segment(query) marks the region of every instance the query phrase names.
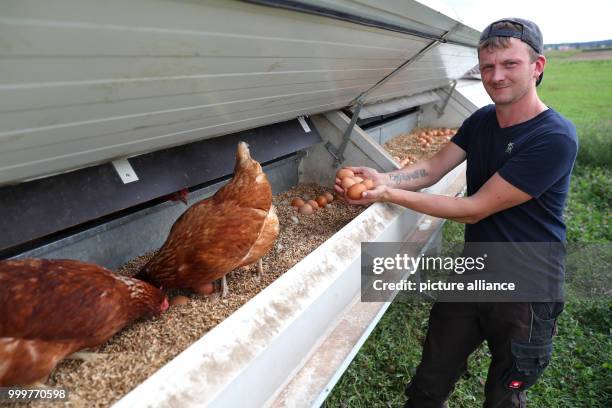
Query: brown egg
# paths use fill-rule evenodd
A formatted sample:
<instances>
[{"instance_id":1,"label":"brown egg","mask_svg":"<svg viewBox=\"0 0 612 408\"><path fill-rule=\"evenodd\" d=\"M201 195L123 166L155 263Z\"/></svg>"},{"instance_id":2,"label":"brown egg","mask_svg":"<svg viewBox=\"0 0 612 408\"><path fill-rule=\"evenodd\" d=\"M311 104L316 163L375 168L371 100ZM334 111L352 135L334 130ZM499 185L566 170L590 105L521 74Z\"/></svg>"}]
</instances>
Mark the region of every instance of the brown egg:
<instances>
[{"instance_id":1,"label":"brown egg","mask_svg":"<svg viewBox=\"0 0 612 408\"><path fill-rule=\"evenodd\" d=\"M340 169L336 174L336 177L342 180L347 177L353 177L354 175L353 171L343 168L344 169Z\"/></svg>"},{"instance_id":2,"label":"brown egg","mask_svg":"<svg viewBox=\"0 0 612 408\"><path fill-rule=\"evenodd\" d=\"M188 304L189 302L189 298L185 296L179 295L177 296L176 296L170 300L170 305L174 306L175 305L183 306Z\"/></svg>"},{"instance_id":3,"label":"brown egg","mask_svg":"<svg viewBox=\"0 0 612 408\"><path fill-rule=\"evenodd\" d=\"M431 146L430 143L426 143L424 146L425 149L431 148L429 147Z\"/></svg>"},{"instance_id":4,"label":"brown egg","mask_svg":"<svg viewBox=\"0 0 612 408\"><path fill-rule=\"evenodd\" d=\"M341 180L341 184L342 188L346 190L355 184L356 184L352 177L346 177Z\"/></svg>"},{"instance_id":5,"label":"brown egg","mask_svg":"<svg viewBox=\"0 0 612 408\"><path fill-rule=\"evenodd\" d=\"M319 207L318 203L314 200L309 200L305 203L308 204L313 208L313 210L317 211L319 208Z\"/></svg>"},{"instance_id":6,"label":"brown egg","mask_svg":"<svg viewBox=\"0 0 612 408\"><path fill-rule=\"evenodd\" d=\"M373 181L369 179L365 179L362 183L368 190L372 189L374 187L374 183Z\"/></svg>"},{"instance_id":7,"label":"brown egg","mask_svg":"<svg viewBox=\"0 0 612 408\"><path fill-rule=\"evenodd\" d=\"M329 192L325 192L323 195L326 199L328 203L330 203L334 200L334 196L333 194Z\"/></svg>"},{"instance_id":8,"label":"brown egg","mask_svg":"<svg viewBox=\"0 0 612 408\"><path fill-rule=\"evenodd\" d=\"M362 198L362 193L367 190L367 187L363 184L359 183L354 185L348 190L347 195L350 199L357 200L361 198Z\"/></svg>"},{"instance_id":9,"label":"brown egg","mask_svg":"<svg viewBox=\"0 0 612 408\"><path fill-rule=\"evenodd\" d=\"M363 182L364 179L361 177L355 176L354 178L353 176L353 181L354 179L355 183L359 183Z\"/></svg>"},{"instance_id":10,"label":"brown egg","mask_svg":"<svg viewBox=\"0 0 612 408\"><path fill-rule=\"evenodd\" d=\"M313 208L310 204L307 203L303 205L297 210L302 214L308 215L314 213L314 209Z\"/></svg>"},{"instance_id":11,"label":"brown egg","mask_svg":"<svg viewBox=\"0 0 612 408\"><path fill-rule=\"evenodd\" d=\"M214 291L214 286L212 282L208 282L200 285L193 288L194 292L201 294L208 295L212 294Z\"/></svg>"},{"instance_id":12,"label":"brown egg","mask_svg":"<svg viewBox=\"0 0 612 408\"><path fill-rule=\"evenodd\" d=\"M326 206L327 204L327 200L324 196L320 196L318 197L317 197L315 201L316 201L319 206L320 207L322 208Z\"/></svg>"},{"instance_id":13,"label":"brown egg","mask_svg":"<svg viewBox=\"0 0 612 408\"><path fill-rule=\"evenodd\" d=\"M300 198L294 198L291 203L292 206L295 207L301 207L306 202Z\"/></svg>"}]
</instances>

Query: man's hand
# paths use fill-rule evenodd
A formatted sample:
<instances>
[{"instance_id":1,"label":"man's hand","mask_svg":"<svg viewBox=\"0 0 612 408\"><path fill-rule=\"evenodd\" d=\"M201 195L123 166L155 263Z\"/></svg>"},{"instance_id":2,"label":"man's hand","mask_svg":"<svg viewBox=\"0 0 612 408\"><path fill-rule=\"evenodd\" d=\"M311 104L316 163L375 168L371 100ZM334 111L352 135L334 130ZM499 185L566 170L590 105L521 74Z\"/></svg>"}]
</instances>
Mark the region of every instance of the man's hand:
<instances>
[{"instance_id":1,"label":"man's hand","mask_svg":"<svg viewBox=\"0 0 612 408\"><path fill-rule=\"evenodd\" d=\"M367 191L366 197L363 197L364 193L362 195L362 199L358 200L353 200L347 197L344 189L342 188L340 179L336 177L334 188L340 197L346 202L350 204L361 205L369 204L381 200L383 193L387 190L382 187L386 187L385 183L387 179L384 174L379 173L377 170L367 167L344 167L349 170L350 170L358 177L371 180L374 184L374 188Z\"/></svg>"},{"instance_id":2,"label":"man's hand","mask_svg":"<svg viewBox=\"0 0 612 408\"><path fill-rule=\"evenodd\" d=\"M355 175L364 179L369 179L373 181L375 187L382 184L386 184L386 179L385 175L380 173L376 170L372 168L366 167L343 167L352 171ZM336 184L341 188L340 183L340 179L336 178L335 180Z\"/></svg>"},{"instance_id":3,"label":"man's hand","mask_svg":"<svg viewBox=\"0 0 612 408\"><path fill-rule=\"evenodd\" d=\"M358 200L350 199L340 185L336 184L334 188L340 198L344 201L350 204L355 205L365 205L370 204L376 202L382 202L387 201L390 188L384 184L376 186L372 189L366 191L362 193L362 198Z\"/></svg>"}]
</instances>

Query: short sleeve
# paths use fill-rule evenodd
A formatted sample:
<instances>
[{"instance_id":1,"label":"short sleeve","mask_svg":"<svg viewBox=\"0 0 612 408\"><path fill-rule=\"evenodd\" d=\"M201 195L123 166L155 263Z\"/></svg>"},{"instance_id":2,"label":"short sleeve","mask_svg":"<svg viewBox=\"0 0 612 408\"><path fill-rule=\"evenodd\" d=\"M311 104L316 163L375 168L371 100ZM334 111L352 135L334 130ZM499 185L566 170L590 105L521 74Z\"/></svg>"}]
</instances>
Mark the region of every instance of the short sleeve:
<instances>
[{"instance_id":1,"label":"short sleeve","mask_svg":"<svg viewBox=\"0 0 612 408\"><path fill-rule=\"evenodd\" d=\"M546 134L534 141L530 142L525 145L498 170L499 175L513 185L533 197L538 197L553 186L558 180L571 171L577 154L577 143L565 134Z\"/></svg>"},{"instance_id":2,"label":"short sleeve","mask_svg":"<svg viewBox=\"0 0 612 408\"><path fill-rule=\"evenodd\" d=\"M466 152L468 151L468 133L467 129L468 125L468 120L464 121L464 122L458 130L456 134L449 140L458 146Z\"/></svg>"}]
</instances>

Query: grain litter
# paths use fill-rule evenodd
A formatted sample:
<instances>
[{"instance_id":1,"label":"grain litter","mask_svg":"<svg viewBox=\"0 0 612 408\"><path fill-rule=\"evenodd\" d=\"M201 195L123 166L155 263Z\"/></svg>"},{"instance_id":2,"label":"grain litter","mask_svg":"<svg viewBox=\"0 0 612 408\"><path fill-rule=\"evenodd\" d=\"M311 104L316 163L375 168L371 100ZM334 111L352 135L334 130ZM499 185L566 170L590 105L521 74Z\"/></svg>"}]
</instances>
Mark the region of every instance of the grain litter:
<instances>
[{"instance_id":1,"label":"grain litter","mask_svg":"<svg viewBox=\"0 0 612 408\"><path fill-rule=\"evenodd\" d=\"M277 209L280 225L280 233L276 244L263 259L264 273L260 281L256 278L256 265L237 269L228 275L229 294L226 299L199 296L186 291L173 291L168 296L184 295L190 298L186 306L172 307L163 315L146 320L142 320L124 329L95 351L100 356L92 361L65 360L59 364L45 385L52 387L61 387L70 390L70 400L63 405L78 407L107 407L114 403L227 317L329 238L363 211L365 207L349 206L340 200L335 200L332 205L317 211L311 215L298 214L296 209L289 205L294 197L311 198L333 190L314 184L301 184L284 193L274 197L273 202ZM134 259L123 266L117 273L132 276L153 256L152 252ZM27 406L34 407L61 406L62 404L39 401L11 406Z\"/></svg>"}]
</instances>

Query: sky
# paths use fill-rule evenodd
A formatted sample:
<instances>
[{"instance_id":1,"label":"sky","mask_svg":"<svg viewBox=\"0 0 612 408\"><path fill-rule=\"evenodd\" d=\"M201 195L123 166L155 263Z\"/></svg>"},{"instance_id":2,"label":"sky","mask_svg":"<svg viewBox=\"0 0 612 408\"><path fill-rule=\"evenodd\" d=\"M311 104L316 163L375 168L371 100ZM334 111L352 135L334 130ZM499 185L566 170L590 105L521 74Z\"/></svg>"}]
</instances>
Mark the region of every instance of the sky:
<instances>
[{"instance_id":1,"label":"sky","mask_svg":"<svg viewBox=\"0 0 612 408\"><path fill-rule=\"evenodd\" d=\"M480 31L493 21L506 17L520 17L534 21L542 29L545 44L551 44L567 42L581 42L612 39L612 0L575 0L569 1L539 0L417 0L435 9Z\"/></svg>"}]
</instances>

